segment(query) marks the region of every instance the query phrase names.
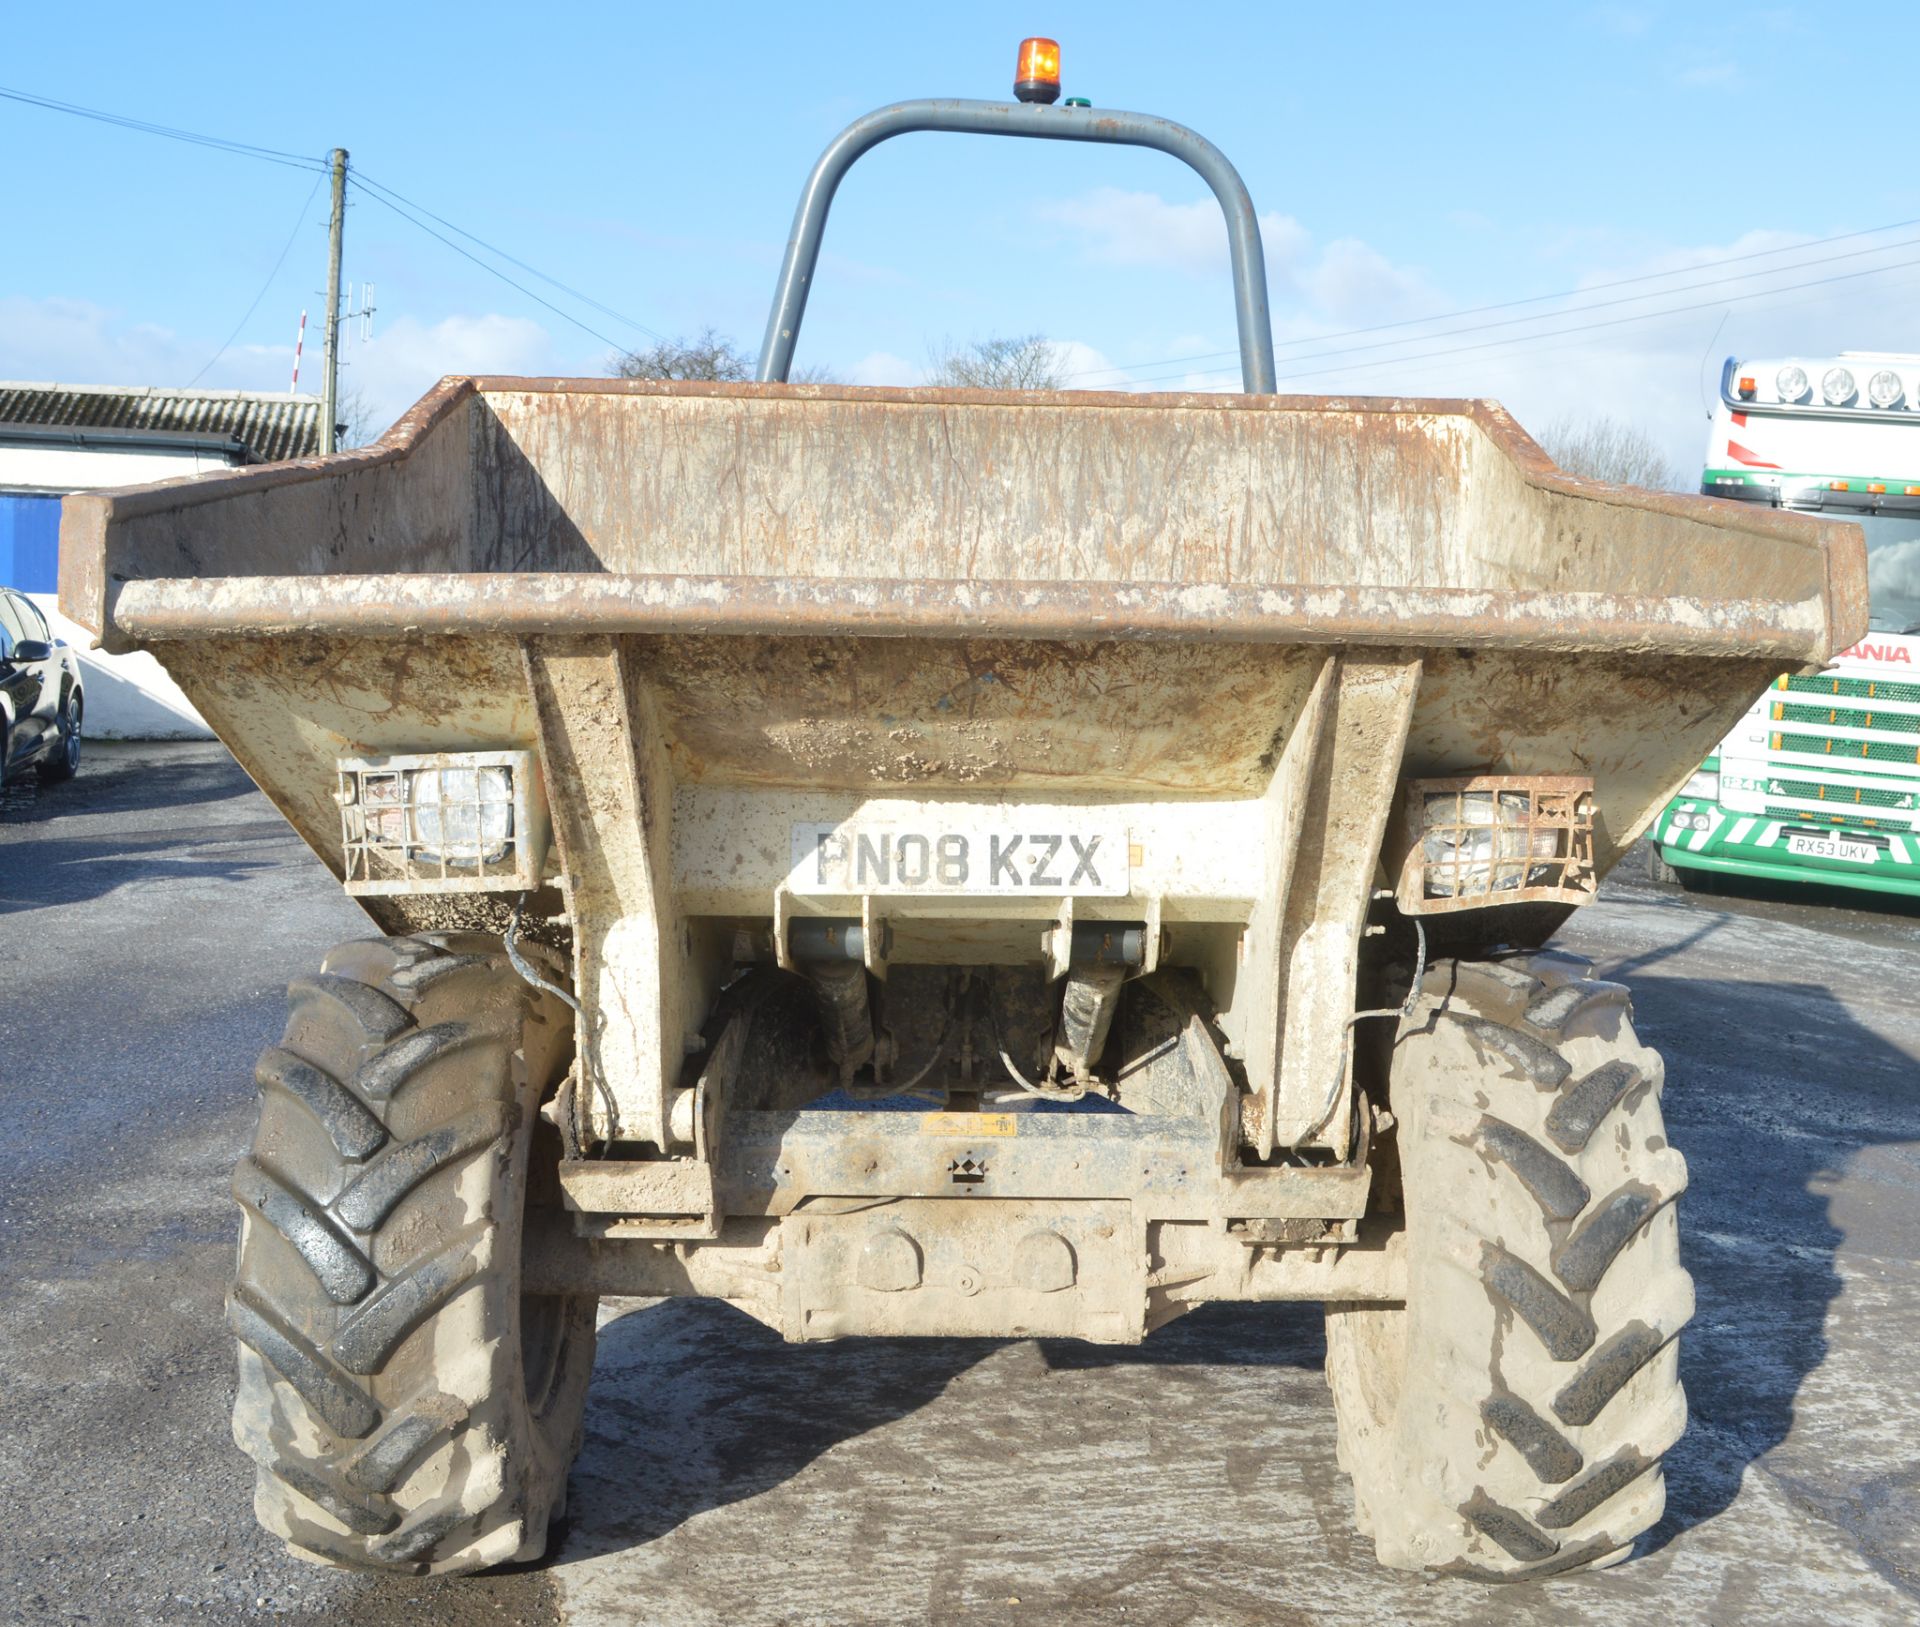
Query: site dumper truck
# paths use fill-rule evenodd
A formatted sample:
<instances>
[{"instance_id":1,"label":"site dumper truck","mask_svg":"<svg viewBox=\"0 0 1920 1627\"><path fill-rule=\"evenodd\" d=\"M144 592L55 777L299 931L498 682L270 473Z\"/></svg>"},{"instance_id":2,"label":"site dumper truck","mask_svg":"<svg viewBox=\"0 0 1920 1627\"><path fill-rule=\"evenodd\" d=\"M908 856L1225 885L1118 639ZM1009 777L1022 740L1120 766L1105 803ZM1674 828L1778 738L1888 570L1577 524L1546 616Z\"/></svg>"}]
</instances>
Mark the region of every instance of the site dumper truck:
<instances>
[{"instance_id":1,"label":"site dumper truck","mask_svg":"<svg viewBox=\"0 0 1920 1627\"><path fill-rule=\"evenodd\" d=\"M1323 1300L1340 1447L1361 1524L1388 1565L1500 1578L1610 1563L1661 1513L1661 1460L1685 1424L1674 1340L1693 1307L1674 1219L1687 1167L1661 1130L1661 1060L1635 1037L1626 990L1544 943L1766 684L1855 643L1866 620L1862 538L1849 524L1567 478L1490 402L1276 397L1258 232L1240 177L1192 132L1152 118L1070 105L921 102L869 115L828 149L804 192L756 385L450 378L366 451L67 500L62 605L115 649L151 649L373 924L292 985L285 1036L258 1060L258 1134L232 1181L244 1221L227 1318L239 1347L235 1437L258 1467L257 1514L299 1553L355 1566L452 1573L540 1555L580 1437L599 1295L717 1295L795 1341L871 1334L1072 1338L1128 1344L1209 1301ZM1246 393L1135 395L785 385L832 191L860 151L911 129L1155 146L1199 170L1228 219Z\"/></svg>"}]
</instances>

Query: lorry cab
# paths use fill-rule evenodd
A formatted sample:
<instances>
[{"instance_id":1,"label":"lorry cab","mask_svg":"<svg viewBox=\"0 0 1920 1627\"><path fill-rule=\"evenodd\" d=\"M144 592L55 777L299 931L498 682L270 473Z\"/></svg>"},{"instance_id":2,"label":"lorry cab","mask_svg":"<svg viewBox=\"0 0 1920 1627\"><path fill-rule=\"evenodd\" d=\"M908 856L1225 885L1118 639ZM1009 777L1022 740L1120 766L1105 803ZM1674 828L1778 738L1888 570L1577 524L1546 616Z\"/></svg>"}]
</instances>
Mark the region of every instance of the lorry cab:
<instances>
[{"instance_id":1,"label":"lorry cab","mask_svg":"<svg viewBox=\"0 0 1920 1627\"><path fill-rule=\"evenodd\" d=\"M1870 599L1868 633L1819 669L1781 674L1657 818L1652 833L1661 859L1684 879L1706 872L1838 885L1892 893L1920 894L1920 355L1847 351L1833 357L1727 358L1701 485L1706 495L1852 520L1865 534Z\"/></svg>"}]
</instances>

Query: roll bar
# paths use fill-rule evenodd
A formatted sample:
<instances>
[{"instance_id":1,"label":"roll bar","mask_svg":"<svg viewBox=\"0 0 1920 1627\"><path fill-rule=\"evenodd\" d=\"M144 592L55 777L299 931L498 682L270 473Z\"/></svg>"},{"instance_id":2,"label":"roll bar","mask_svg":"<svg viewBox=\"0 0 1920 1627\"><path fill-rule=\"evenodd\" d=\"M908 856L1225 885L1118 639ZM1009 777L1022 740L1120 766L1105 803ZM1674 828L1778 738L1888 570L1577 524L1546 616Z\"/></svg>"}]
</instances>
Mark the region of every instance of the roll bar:
<instances>
[{"instance_id":1,"label":"roll bar","mask_svg":"<svg viewBox=\"0 0 1920 1627\"><path fill-rule=\"evenodd\" d=\"M1163 151L1185 162L1207 182L1223 210L1228 234L1243 385L1248 394L1275 394L1276 377L1262 244L1250 195L1238 172L1216 147L1185 126L1146 114L1081 107L950 99L921 99L884 106L849 125L820 155L803 189L776 289L758 368L760 382L786 382L814 274L828 213L840 182L856 160L884 140L909 132L937 131L1139 146Z\"/></svg>"}]
</instances>

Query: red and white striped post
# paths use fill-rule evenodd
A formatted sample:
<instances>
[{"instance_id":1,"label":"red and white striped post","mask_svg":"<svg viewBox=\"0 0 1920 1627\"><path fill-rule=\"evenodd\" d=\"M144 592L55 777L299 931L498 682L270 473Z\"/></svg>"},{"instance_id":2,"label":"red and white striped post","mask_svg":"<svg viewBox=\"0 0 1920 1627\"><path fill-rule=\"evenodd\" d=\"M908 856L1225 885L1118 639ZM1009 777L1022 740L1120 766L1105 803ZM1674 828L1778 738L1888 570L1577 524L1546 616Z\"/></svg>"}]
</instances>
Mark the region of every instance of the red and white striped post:
<instances>
[{"instance_id":1,"label":"red and white striped post","mask_svg":"<svg viewBox=\"0 0 1920 1627\"><path fill-rule=\"evenodd\" d=\"M307 311L303 308L300 317L290 389L290 393L297 393L301 360L304 343L304 335L307 322Z\"/></svg>"}]
</instances>

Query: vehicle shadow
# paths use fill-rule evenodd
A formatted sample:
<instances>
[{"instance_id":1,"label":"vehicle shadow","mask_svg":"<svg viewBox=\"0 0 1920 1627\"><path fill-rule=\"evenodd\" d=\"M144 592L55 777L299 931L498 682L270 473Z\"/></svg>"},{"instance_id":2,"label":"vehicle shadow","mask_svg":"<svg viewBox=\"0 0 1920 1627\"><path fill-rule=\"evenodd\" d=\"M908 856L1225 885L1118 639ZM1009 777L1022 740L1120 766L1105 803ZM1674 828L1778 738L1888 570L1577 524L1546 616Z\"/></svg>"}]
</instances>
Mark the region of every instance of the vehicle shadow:
<instances>
[{"instance_id":1,"label":"vehicle shadow","mask_svg":"<svg viewBox=\"0 0 1920 1627\"><path fill-rule=\"evenodd\" d=\"M1667 1059L1665 1114L1669 1136L1689 1159L1690 1186L1680 1208L1682 1255L1695 1281L1697 1309L1679 1347L1691 1426L1669 1457L1667 1513L1643 1545L1652 1552L1727 1510L1739 1495L1748 1468L1788 1440L1804 1384L1829 1356L1829 1313L1845 1288L1836 1257L1847 1236L1835 1220L1833 1190L1872 1148L1920 1141L1915 1098L1916 1058L1864 1028L1823 985L1663 978L1647 967L1632 979L1638 1030ZM1880 1486L1871 1473L1851 1488L1800 1481L1794 1495L1855 1533L1870 1564L1911 1593L1916 1585L1857 1527L1859 1506L1893 1498L1907 1502L1909 1519L1920 1519L1915 1487Z\"/></svg>"},{"instance_id":2,"label":"vehicle shadow","mask_svg":"<svg viewBox=\"0 0 1920 1627\"><path fill-rule=\"evenodd\" d=\"M160 809L175 810L254 793L253 783L224 747L209 742L154 743L87 742L77 780L43 785L33 769L17 770L0 791L0 831L82 814L126 814Z\"/></svg>"},{"instance_id":3,"label":"vehicle shadow","mask_svg":"<svg viewBox=\"0 0 1920 1627\"><path fill-rule=\"evenodd\" d=\"M664 1301L629 1312L603 1327L581 1458L575 1468L569 1500L575 1512L562 1557L575 1560L652 1541L708 1509L743 1501L783 1484L840 1444L892 1424L931 1403L956 1379L1015 1340L857 1338L796 1346L721 1301ZM1212 1305L1191 1313L1135 1347L1094 1346L1065 1340L1036 1341L1040 1364L1053 1371L1072 1372L1115 1363L1200 1369L1230 1365L1317 1368L1323 1360L1322 1318L1316 1306Z\"/></svg>"},{"instance_id":4,"label":"vehicle shadow","mask_svg":"<svg viewBox=\"0 0 1920 1627\"><path fill-rule=\"evenodd\" d=\"M566 1540L549 1551L574 1560L650 1542L700 1513L754 1497L792 1478L832 1448L913 1413L934 1400L949 1383L1003 1346L1003 1341L856 1338L829 1343L787 1345L780 1335L721 1301L672 1299L629 1312L602 1328L582 1451L573 1471L568 1499L574 1514Z\"/></svg>"},{"instance_id":5,"label":"vehicle shadow","mask_svg":"<svg viewBox=\"0 0 1920 1627\"><path fill-rule=\"evenodd\" d=\"M1920 897L1871 891L1815 882L1792 882L1703 871L1684 872L1680 888L1712 906L1722 902L1757 906L1756 913L1765 912L1767 906L1804 912L1810 909L1920 921Z\"/></svg>"},{"instance_id":6,"label":"vehicle shadow","mask_svg":"<svg viewBox=\"0 0 1920 1627\"><path fill-rule=\"evenodd\" d=\"M1667 1512L1639 1548L1652 1555L1731 1508L1752 1465L1787 1442L1804 1384L1828 1357L1828 1313L1843 1287L1835 1256L1844 1239L1826 1190L1872 1147L1920 1139L1914 1113L1915 1058L1859 1024L1828 988L1813 982L1750 983L1661 976L1656 954L1643 956L1635 990L1640 1032L1667 1055L1666 1115L1673 1141L1690 1156L1691 1188L1681 1208L1683 1255L1696 1281L1699 1309L1680 1346L1693 1424L1669 1457ZM794 1347L732 1309L712 1302L665 1302L625 1315L605 1328L584 1453L573 1480L576 1521L564 1556L568 1561L655 1540L702 1511L753 1497L793 1477L840 1444L905 1418L1008 1342L866 1339ZM1321 1366L1323 1318L1315 1305L1216 1305L1192 1313L1131 1348L1038 1341L1041 1366L1062 1375L1116 1367ZM1796 1485L1795 1497L1844 1528L1883 1577L1912 1592L1911 1570L1901 1552L1920 1506L1912 1473L1875 1472L1869 1459L1851 1486L1831 1471ZM1345 1525L1347 1486L1333 1474L1313 1476L1323 1520ZM1089 1412L1086 1474L1102 1474L1098 1414ZM1063 1465L1058 1495L1071 1502L1071 1468ZM886 1484L860 1494L886 1501Z\"/></svg>"},{"instance_id":7,"label":"vehicle shadow","mask_svg":"<svg viewBox=\"0 0 1920 1627\"><path fill-rule=\"evenodd\" d=\"M217 857L175 858L182 844L176 833L141 839L122 837L47 839L0 850L0 915L54 908L100 897L122 886L158 880L237 881L254 872L275 869L279 858L251 858L229 852ZM285 832L277 820L201 827L197 840L224 845L265 838L280 842Z\"/></svg>"},{"instance_id":8,"label":"vehicle shadow","mask_svg":"<svg viewBox=\"0 0 1920 1627\"><path fill-rule=\"evenodd\" d=\"M222 746L194 742L163 745L112 743L90 747L77 780L44 786L30 770L15 776L0 792L0 915L84 902L124 886L157 880L236 880L284 862L283 854L249 856L246 844L271 843L282 849L296 839L280 818L260 807L251 781Z\"/></svg>"}]
</instances>

